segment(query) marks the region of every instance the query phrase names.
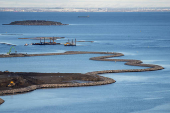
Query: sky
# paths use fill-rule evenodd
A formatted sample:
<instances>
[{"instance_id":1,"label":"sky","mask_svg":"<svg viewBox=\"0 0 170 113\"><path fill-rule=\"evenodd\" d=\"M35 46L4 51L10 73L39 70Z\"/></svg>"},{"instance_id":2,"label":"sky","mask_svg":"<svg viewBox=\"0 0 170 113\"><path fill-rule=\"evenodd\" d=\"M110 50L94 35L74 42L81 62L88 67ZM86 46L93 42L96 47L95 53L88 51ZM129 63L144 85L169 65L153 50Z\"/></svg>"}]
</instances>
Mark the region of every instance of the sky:
<instances>
[{"instance_id":1,"label":"sky","mask_svg":"<svg viewBox=\"0 0 170 113\"><path fill-rule=\"evenodd\" d=\"M144 7L170 7L170 0L0 0L0 7L52 7L75 8L127 8L125 7L129 8Z\"/></svg>"}]
</instances>

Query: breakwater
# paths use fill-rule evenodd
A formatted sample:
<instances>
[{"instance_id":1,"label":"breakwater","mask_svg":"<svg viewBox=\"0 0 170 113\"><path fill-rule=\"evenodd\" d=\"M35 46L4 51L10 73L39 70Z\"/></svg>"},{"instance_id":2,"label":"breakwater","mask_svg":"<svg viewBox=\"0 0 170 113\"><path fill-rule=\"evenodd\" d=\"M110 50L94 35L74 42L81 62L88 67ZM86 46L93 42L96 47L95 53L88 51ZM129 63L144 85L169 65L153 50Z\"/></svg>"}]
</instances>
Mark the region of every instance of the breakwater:
<instances>
[{"instance_id":1,"label":"breakwater","mask_svg":"<svg viewBox=\"0 0 170 113\"><path fill-rule=\"evenodd\" d=\"M20 54L4 55L0 55L1 58L10 57L24 57L39 56L56 55L66 55L83 54L107 54L107 56L103 56L95 57L90 58L90 60L104 61L121 62L126 62L125 65L140 66L145 67L149 67L145 69L135 69L117 70L106 70L90 72L86 73L88 75L99 77L100 77L100 80L98 81L86 83L75 83L57 84L49 84L33 85L23 88L7 90L0 91L0 95L12 94L19 93L27 92L32 91L36 89L45 88L53 88L68 87L72 87L89 86L101 85L110 84L116 82L116 81L110 78L105 77L97 75L97 74L112 73L130 72L137 72L148 71L152 71L164 69L162 66L151 64L142 64L143 62L139 60L123 59L108 59L108 58L124 56L122 53L110 52L94 52L76 51L66 51L68 52L60 53L53 53L35 54Z\"/></svg>"}]
</instances>

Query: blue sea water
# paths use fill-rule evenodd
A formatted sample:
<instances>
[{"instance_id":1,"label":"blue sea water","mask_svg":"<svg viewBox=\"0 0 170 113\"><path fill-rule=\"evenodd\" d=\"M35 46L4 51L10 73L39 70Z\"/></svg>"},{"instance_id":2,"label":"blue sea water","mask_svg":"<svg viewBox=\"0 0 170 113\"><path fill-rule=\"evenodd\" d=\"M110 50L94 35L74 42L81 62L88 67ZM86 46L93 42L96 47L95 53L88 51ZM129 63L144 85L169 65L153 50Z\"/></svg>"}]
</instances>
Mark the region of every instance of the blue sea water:
<instances>
[{"instance_id":1,"label":"blue sea water","mask_svg":"<svg viewBox=\"0 0 170 113\"><path fill-rule=\"evenodd\" d=\"M118 58L123 59L136 59L141 60L145 63L161 65L166 69L162 70L149 72L104 74L100 75L115 79L118 82L108 85L84 87L65 88L53 89L41 89L28 93L10 96L0 96L0 98L4 99L5 103L0 106L0 112L5 113L16 113L20 112L31 113L44 113L48 112L53 113L59 112L66 113L127 113L170 113L170 41L170 13L166 12L144 13L28 13L0 12L0 43L8 43L16 45L15 48L17 52L26 53L46 53L72 51L99 51L120 52L126 55ZM17 72L41 72L84 73L94 71L116 69L122 69L145 68L143 67L137 67L124 65L124 62L113 62L93 61L89 60L90 57L101 56L100 54L87 54L85 55L37 56L38 57L11 58L0 58L0 71L4 71L7 70ZM76 47L66 47L62 45L52 45L38 46L34 45L24 46L25 43L29 43L39 42L39 40L21 39L17 38L49 37L53 37L54 36L65 37L65 39L57 40L57 42L64 43L69 39L73 39L89 41L94 41L93 43L89 42L78 42ZM16 25L10 26L1 24L7 24L13 21L19 21L22 20L40 20L59 21L66 24L71 24L67 26L20 26ZM8 52L11 46L2 44L0 44L0 54ZM77 18L81 15L89 15L89 18Z\"/></svg>"}]
</instances>

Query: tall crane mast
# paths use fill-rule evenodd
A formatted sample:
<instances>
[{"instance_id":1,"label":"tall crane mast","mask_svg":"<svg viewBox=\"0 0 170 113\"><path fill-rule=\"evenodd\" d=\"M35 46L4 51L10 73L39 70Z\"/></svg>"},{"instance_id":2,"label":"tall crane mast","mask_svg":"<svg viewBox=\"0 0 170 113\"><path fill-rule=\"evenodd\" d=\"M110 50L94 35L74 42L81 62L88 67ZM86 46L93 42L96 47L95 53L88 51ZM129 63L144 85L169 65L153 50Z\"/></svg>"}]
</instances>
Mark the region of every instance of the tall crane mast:
<instances>
[{"instance_id":1,"label":"tall crane mast","mask_svg":"<svg viewBox=\"0 0 170 113\"><path fill-rule=\"evenodd\" d=\"M15 52L17 50L12 46L9 51L9 52L6 53L9 54L11 53L11 49L14 48Z\"/></svg>"}]
</instances>

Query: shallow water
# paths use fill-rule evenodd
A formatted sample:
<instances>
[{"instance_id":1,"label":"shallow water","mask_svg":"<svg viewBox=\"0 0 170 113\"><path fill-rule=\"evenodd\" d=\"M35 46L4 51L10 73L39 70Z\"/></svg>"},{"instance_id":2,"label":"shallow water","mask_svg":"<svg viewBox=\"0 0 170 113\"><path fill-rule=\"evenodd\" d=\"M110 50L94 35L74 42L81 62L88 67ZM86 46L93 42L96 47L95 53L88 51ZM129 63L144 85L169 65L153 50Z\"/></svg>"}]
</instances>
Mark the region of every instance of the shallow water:
<instances>
[{"instance_id":1,"label":"shallow water","mask_svg":"<svg viewBox=\"0 0 170 113\"><path fill-rule=\"evenodd\" d=\"M112 78L116 80L116 83L102 86L78 87L70 88L48 89L41 89L28 93L10 96L0 96L0 98L4 99L5 103L0 106L0 111L4 113L10 112L13 113L23 112L28 113L32 112L35 113L44 113L48 112L55 113L57 112L68 113L72 112L77 113L111 113L115 112L120 113L130 112L135 113L143 113L147 112L156 113L166 113L170 112L170 87L170 47L169 43L170 29L170 13L0 13L1 17L0 20L0 24L10 23L12 21L33 19L59 21L70 24L69 26L6 26L0 25L0 42L15 44L15 48L17 52L30 53L46 53L72 51L107 51L112 52L112 51L124 53L126 55L121 57L115 57L122 59L136 59L141 60L145 63L161 65L166 69L163 70L148 72L122 73L106 74L101 75ZM90 57L103 56L98 54L86 54L84 55L72 55L27 57L21 58L0 58L0 71L4 71L7 70L17 72L43 72L84 73L94 71L116 69L137 69L145 67L137 67L124 65L124 62L113 62L95 61L89 60ZM57 40L57 42L65 43L69 39L73 39L89 41L94 41L93 43L87 42L78 42L76 47L64 47L63 45L39 46L24 46L25 43L39 42L39 40L22 40L17 38L27 38L40 37L42 36L58 36L65 37L65 39ZM11 46L2 44L0 44L0 54L8 52ZM91 18L78 18L77 15L89 15ZM17 35L3 35L5 34L19 34Z\"/></svg>"}]
</instances>

